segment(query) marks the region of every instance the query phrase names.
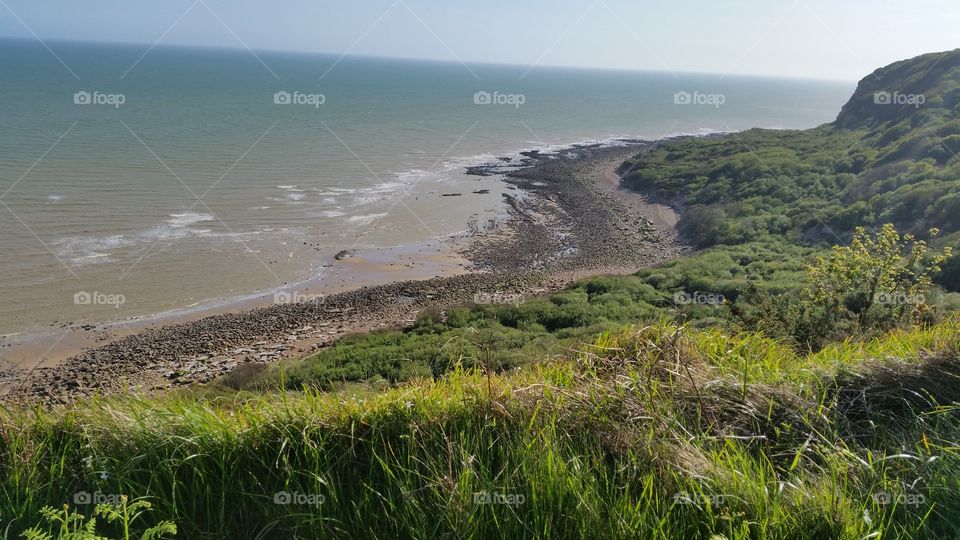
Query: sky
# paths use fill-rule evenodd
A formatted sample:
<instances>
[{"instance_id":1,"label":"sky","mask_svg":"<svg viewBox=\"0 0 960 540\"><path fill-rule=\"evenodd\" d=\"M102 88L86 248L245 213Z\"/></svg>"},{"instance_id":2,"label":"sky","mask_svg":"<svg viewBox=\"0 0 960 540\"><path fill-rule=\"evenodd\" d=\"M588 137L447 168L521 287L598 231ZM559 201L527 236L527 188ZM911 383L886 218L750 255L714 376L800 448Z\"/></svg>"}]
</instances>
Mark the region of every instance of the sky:
<instances>
[{"instance_id":1,"label":"sky","mask_svg":"<svg viewBox=\"0 0 960 540\"><path fill-rule=\"evenodd\" d=\"M579 0L340 0L0 0L0 36L41 39L56 51L58 40L84 40L165 45L189 45L317 52L475 62L697 72L856 80L884 65L920 54L960 47L960 3L955 0Z\"/></svg>"}]
</instances>

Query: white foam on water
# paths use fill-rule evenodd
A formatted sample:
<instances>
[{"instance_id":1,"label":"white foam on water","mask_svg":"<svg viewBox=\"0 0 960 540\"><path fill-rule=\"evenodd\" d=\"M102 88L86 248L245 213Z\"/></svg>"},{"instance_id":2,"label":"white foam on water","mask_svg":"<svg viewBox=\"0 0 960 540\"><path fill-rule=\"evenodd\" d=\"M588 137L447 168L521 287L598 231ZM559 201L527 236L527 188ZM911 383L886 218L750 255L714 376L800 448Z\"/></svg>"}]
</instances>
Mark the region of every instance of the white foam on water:
<instances>
[{"instance_id":1,"label":"white foam on water","mask_svg":"<svg viewBox=\"0 0 960 540\"><path fill-rule=\"evenodd\" d=\"M111 253L115 250L132 245L136 241L123 235L108 235L99 237L70 237L61 239L52 244L57 248L58 256L75 264L82 265L100 262L107 262Z\"/></svg>"},{"instance_id":2,"label":"white foam on water","mask_svg":"<svg viewBox=\"0 0 960 540\"><path fill-rule=\"evenodd\" d=\"M190 212L186 213L176 214L169 214L170 219L165 222L175 228L184 228L197 223L216 220L216 217L210 214Z\"/></svg>"},{"instance_id":3,"label":"white foam on water","mask_svg":"<svg viewBox=\"0 0 960 540\"><path fill-rule=\"evenodd\" d=\"M375 214L359 215L351 216L348 220L349 222L354 223L360 223L367 224L379 218L383 217L387 215L387 213L379 213Z\"/></svg>"},{"instance_id":4,"label":"white foam on water","mask_svg":"<svg viewBox=\"0 0 960 540\"><path fill-rule=\"evenodd\" d=\"M393 191L401 187L405 187L408 185L403 182L382 182L364 191L375 193L380 193Z\"/></svg>"},{"instance_id":5,"label":"white foam on water","mask_svg":"<svg viewBox=\"0 0 960 540\"><path fill-rule=\"evenodd\" d=\"M93 252L88 255L77 257L70 259L70 262L80 266L99 263L112 262L113 260L108 253L101 253Z\"/></svg>"},{"instance_id":6,"label":"white foam on water","mask_svg":"<svg viewBox=\"0 0 960 540\"><path fill-rule=\"evenodd\" d=\"M77 236L61 238L53 243L60 257L77 265L98 264L115 261L114 256L121 251L150 245L157 242L176 241L191 237L220 238L245 238L260 232L222 233L216 232L212 229L196 227L195 225L216 220L214 215L205 213L187 212L181 213L169 214L169 219L146 230L126 235L121 234L97 236Z\"/></svg>"},{"instance_id":7,"label":"white foam on water","mask_svg":"<svg viewBox=\"0 0 960 540\"><path fill-rule=\"evenodd\" d=\"M274 229L264 229L264 230L244 232L214 232L209 230L195 231L198 235L206 238L225 239L231 239L238 242L242 242L271 231Z\"/></svg>"}]
</instances>

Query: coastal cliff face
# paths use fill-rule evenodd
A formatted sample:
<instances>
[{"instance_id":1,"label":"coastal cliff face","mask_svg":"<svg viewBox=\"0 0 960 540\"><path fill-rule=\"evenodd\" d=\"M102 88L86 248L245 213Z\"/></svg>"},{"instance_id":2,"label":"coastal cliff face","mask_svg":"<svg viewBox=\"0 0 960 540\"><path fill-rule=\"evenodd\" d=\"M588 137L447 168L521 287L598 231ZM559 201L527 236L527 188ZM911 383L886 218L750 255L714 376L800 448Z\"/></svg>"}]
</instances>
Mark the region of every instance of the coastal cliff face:
<instances>
[{"instance_id":1,"label":"coastal cliff face","mask_svg":"<svg viewBox=\"0 0 960 540\"><path fill-rule=\"evenodd\" d=\"M956 119L960 113L960 48L950 51L925 54L914 58L900 61L878 69L861 80L854 94L841 111L833 125L843 129L884 129L905 123L913 127Z\"/></svg>"}]
</instances>

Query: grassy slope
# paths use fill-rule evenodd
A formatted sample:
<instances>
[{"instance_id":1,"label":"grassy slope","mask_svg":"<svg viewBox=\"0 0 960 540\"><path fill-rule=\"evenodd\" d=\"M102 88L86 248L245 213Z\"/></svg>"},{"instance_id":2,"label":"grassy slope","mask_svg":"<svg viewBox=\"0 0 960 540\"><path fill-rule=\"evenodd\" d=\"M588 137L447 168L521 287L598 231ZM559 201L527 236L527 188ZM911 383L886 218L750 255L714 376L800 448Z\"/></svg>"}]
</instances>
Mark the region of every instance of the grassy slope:
<instances>
[{"instance_id":1,"label":"grassy slope","mask_svg":"<svg viewBox=\"0 0 960 540\"><path fill-rule=\"evenodd\" d=\"M955 132L960 135L960 122L953 121L914 136L927 149L893 158L896 150L875 149L870 137L883 137L875 131L846 131L827 126L807 131L752 130L718 139L682 141L639 155L627 165L627 182L638 189L653 191L681 202L687 208L679 227L701 247L732 245L755 241L831 243L848 238L854 227L895 223L900 230L922 233L934 226L943 230L951 242L956 243L960 227L960 161L954 153L941 158L936 151ZM898 139L889 143L893 147L907 142Z\"/></svg>"},{"instance_id":2,"label":"grassy slope","mask_svg":"<svg viewBox=\"0 0 960 540\"><path fill-rule=\"evenodd\" d=\"M562 359L496 376L458 369L437 381L421 381L380 393L282 393L215 401L180 396L154 400L130 398L99 401L65 412L9 412L2 415L0 513L9 534L35 523L41 505L69 503L78 490L150 498L155 506L148 522L171 518L186 538L411 537L709 538L713 533L732 538L862 538L880 531L884 538L945 537L960 534L960 455L960 419L950 402L960 399L960 322L951 321L932 329L901 332L873 342L841 344L806 357L759 335L732 336L716 330L694 331L669 324L621 329ZM320 507L273 505L277 491L325 496ZM484 492L511 495L515 504L480 504ZM874 494L885 492L920 505L880 504Z\"/></svg>"},{"instance_id":3,"label":"grassy slope","mask_svg":"<svg viewBox=\"0 0 960 540\"><path fill-rule=\"evenodd\" d=\"M465 367L484 366L502 370L539 362L593 340L600 334L634 322L668 319L699 328L734 332L764 330L770 335L782 335L774 328L758 328L749 320L758 311L769 308L752 302L757 298L746 293L757 290L762 298L797 298L806 284L805 267L819 250L779 242L757 243L716 247L629 276L588 278L562 292L513 305L474 305L449 309L444 318L428 314L410 328L353 335L306 358L283 363L253 380L228 382L234 388L263 390L281 386L295 391L306 386L328 390L356 382L382 387L419 377L439 377L455 366ZM675 295L714 294L725 302L719 306L678 302ZM958 295L935 291L930 300L943 312L954 311Z\"/></svg>"}]
</instances>

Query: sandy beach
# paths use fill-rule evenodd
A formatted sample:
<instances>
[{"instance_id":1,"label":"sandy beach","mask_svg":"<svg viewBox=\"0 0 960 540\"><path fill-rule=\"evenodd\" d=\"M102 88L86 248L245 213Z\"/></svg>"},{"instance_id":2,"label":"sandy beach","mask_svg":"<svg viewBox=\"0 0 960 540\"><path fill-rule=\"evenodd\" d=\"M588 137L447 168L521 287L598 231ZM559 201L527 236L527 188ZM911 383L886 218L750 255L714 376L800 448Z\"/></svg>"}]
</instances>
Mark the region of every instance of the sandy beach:
<instances>
[{"instance_id":1,"label":"sandy beach","mask_svg":"<svg viewBox=\"0 0 960 540\"><path fill-rule=\"evenodd\" d=\"M538 295L559 289L573 281L593 275L626 274L675 257L687 249L676 235L677 214L672 208L620 187L618 170L625 160L653 143L633 140L621 146L582 145L567 155L545 155L529 151L522 166L502 170L497 163L472 168L468 173L481 178L502 173L508 210L498 221L472 227L470 233L417 245L342 253L331 264L331 271L319 278L215 305L197 306L146 319L76 328L6 349L2 399L21 402L68 403L82 396L132 391L149 392L213 381L234 371L255 372L278 360L305 355L349 333L410 324L425 309L439 310L494 294Z\"/></svg>"}]
</instances>

